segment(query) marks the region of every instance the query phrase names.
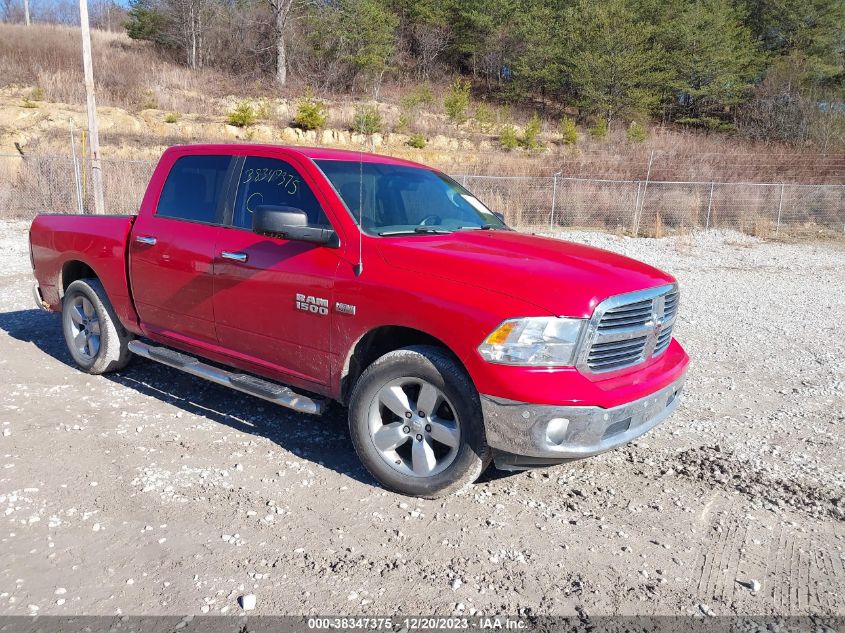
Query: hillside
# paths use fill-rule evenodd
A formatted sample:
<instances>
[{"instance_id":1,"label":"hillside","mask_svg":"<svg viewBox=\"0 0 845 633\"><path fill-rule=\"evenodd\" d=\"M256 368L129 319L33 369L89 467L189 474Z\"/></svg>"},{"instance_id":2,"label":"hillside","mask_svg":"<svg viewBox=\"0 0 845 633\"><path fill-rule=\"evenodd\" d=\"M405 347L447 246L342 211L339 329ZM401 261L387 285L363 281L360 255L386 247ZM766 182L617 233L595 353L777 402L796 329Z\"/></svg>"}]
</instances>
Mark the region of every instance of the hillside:
<instances>
[{"instance_id":1,"label":"hillside","mask_svg":"<svg viewBox=\"0 0 845 633\"><path fill-rule=\"evenodd\" d=\"M102 150L105 158L156 158L163 148L174 143L209 141L245 141L364 148L407 157L461 173L496 175L549 175L558 171L567 176L643 179L648 175L657 180L835 183L845 180L845 156L771 143L753 143L736 136L703 133L666 126L646 127L643 141L631 140L624 127L612 128L606 138L594 138L586 128L578 125L576 142L565 144L554 119L540 117L535 149L502 149L503 130L512 125L516 138L523 138L531 116L526 111L490 107L485 101L470 99L465 123L451 123L442 107L447 85L414 85L383 92L381 102L365 101L378 112L378 132L366 135L352 131L362 101L347 95L318 95L327 107L327 122L318 130L306 131L292 125L304 88L275 89L269 81L238 85L237 77L212 70L191 71L160 55L145 43L134 41L123 35L94 30L93 44ZM86 127L78 29L44 25L28 27L0 23L0 153L15 153L15 143L26 153L70 155L70 121L78 131ZM226 123L229 116L244 101L254 110L255 122L240 128ZM413 107L413 122L403 124L409 95L428 95ZM409 147L412 133L424 138L425 148Z\"/></svg>"}]
</instances>

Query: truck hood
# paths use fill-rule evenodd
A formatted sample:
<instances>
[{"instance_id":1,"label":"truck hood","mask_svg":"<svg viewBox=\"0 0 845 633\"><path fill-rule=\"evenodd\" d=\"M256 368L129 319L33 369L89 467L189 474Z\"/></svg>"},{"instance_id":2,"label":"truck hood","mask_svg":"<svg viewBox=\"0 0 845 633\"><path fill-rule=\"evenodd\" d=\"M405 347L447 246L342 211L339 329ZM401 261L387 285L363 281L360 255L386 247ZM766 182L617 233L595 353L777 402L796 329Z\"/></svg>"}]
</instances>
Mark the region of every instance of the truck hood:
<instances>
[{"instance_id":1,"label":"truck hood","mask_svg":"<svg viewBox=\"0 0 845 633\"><path fill-rule=\"evenodd\" d=\"M425 235L379 239L380 252L389 264L397 268L444 278L460 283L497 292L533 304L558 316L589 317L598 303L610 296L675 282L673 277L644 263L604 250L560 240L507 231L472 230L456 232L448 235Z\"/></svg>"}]
</instances>

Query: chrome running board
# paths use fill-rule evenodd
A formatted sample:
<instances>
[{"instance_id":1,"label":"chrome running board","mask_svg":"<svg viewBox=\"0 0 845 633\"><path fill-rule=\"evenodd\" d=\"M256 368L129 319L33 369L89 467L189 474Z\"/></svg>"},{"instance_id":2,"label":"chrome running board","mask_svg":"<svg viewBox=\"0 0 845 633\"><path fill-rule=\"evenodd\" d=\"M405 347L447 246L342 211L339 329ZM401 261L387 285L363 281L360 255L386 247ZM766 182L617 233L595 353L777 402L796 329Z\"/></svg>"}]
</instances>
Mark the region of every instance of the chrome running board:
<instances>
[{"instance_id":1,"label":"chrome running board","mask_svg":"<svg viewBox=\"0 0 845 633\"><path fill-rule=\"evenodd\" d=\"M252 375L230 372L202 362L194 357L166 347L152 346L137 340L131 340L128 345L129 350L133 353L203 379L258 397L301 413L320 415L325 411L327 404L325 400L313 398L297 393L288 387Z\"/></svg>"}]
</instances>

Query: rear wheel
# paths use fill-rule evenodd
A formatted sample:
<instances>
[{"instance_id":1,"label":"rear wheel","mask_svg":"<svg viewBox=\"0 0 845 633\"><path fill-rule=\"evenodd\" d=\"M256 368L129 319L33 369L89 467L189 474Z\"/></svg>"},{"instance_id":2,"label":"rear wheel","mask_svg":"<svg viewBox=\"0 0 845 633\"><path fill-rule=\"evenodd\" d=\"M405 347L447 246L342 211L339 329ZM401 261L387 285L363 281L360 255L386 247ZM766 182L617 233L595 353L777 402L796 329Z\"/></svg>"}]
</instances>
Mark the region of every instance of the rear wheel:
<instances>
[{"instance_id":1,"label":"rear wheel","mask_svg":"<svg viewBox=\"0 0 845 633\"><path fill-rule=\"evenodd\" d=\"M71 356L80 369L90 374L99 374L119 370L126 366L131 358L131 353L128 349L128 344L132 337L122 326L116 316L101 283L96 279L83 279L72 282L68 287L63 299L62 319L64 336Z\"/></svg>"},{"instance_id":2,"label":"rear wheel","mask_svg":"<svg viewBox=\"0 0 845 633\"><path fill-rule=\"evenodd\" d=\"M487 446L478 394L463 368L441 349L430 346L415 346L390 352L377 360L361 375L351 397L349 413L350 432L357 452L368 471L385 486L403 494L432 498L446 495L474 482L489 462L490 451Z\"/></svg>"}]
</instances>

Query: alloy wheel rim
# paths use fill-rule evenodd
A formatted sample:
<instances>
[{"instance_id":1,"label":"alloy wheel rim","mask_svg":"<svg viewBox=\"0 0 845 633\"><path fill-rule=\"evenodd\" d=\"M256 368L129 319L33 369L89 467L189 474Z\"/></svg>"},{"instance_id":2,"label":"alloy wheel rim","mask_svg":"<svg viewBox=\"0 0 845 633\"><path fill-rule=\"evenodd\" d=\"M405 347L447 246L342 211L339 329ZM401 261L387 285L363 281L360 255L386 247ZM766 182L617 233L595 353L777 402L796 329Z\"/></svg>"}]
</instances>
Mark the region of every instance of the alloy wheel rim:
<instances>
[{"instance_id":1,"label":"alloy wheel rim","mask_svg":"<svg viewBox=\"0 0 845 633\"><path fill-rule=\"evenodd\" d=\"M75 351L85 360L93 360L99 352L101 343L101 330L97 314L92 302L87 297L79 295L73 298L69 307L69 323L72 345Z\"/></svg>"},{"instance_id":2,"label":"alloy wheel rim","mask_svg":"<svg viewBox=\"0 0 845 633\"><path fill-rule=\"evenodd\" d=\"M380 457L393 469L405 475L420 478L431 477L443 471L455 460L460 444L460 424L454 407L442 391L424 379L408 377L393 380L382 386L371 402L368 419L370 438Z\"/></svg>"}]
</instances>

